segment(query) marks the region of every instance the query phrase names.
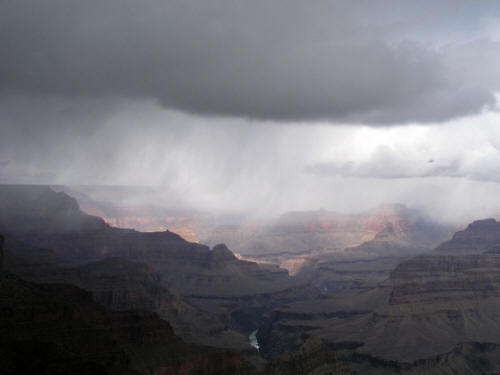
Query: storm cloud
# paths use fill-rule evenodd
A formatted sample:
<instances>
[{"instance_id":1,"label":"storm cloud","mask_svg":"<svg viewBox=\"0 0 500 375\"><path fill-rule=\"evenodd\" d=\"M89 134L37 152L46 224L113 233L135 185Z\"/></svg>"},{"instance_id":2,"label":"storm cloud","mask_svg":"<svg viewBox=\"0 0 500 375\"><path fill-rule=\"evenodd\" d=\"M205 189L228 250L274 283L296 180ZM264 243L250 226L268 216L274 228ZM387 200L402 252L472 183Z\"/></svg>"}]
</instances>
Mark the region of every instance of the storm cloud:
<instances>
[{"instance_id":1,"label":"storm cloud","mask_svg":"<svg viewBox=\"0 0 500 375\"><path fill-rule=\"evenodd\" d=\"M242 212L250 215L273 216L292 210L313 210L321 208L344 212L358 212L375 207L380 204L397 202L423 209L436 219L462 224L474 219L498 215L500 209L498 177L500 173L500 114L493 112L442 124L417 125L393 127L351 126L332 126L328 123L287 125L247 121L242 119L195 116L178 111L167 110L153 101L126 100L103 104L97 99L83 101L37 98L22 99L13 97L0 99L0 121L2 125L0 141L0 160L10 160L0 168L0 183L34 183L62 185L84 184L97 185L132 185L153 186L167 204L212 212ZM307 172L312 166L345 166L341 173L334 170Z\"/></svg>"},{"instance_id":2,"label":"storm cloud","mask_svg":"<svg viewBox=\"0 0 500 375\"><path fill-rule=\"evenodd\" d=\"M305 2L297 0L256 1L64 0L0 0L0 183L119 185L153 186L165 203L213 212L239 211L254 215L277 215L286 211L324 208L344 212L359 212L384 203L398 202L424 209L436 219L459 223L500 214L500 136L497 100L500 90L500 6L497 1L446 0L442 1L346 0Z\"/></svg>"},{"instance_id":3,"label":"storm cloud","mask_svg":"<svg viewBox=\"0 0 500 375\"><path fill-rule=\"evenodd\" d=\"M321 121L386 125L414 122L438 122L495 108L495 92L500 86L498 69L500 44L496 42L476 42L480 17L499 15L494 1L483 1L479 7L472 2L453 0L438 2L424 1L417 4L392 0L374 1L232 1L88 0L84 1L48 0L40 1L16 0L0 2L0 90L5 95L15 94L69 98L118 98L154 99L167 108L204 115L237 117L282 122L314 122Z\"/></svg>"}]
</instances>

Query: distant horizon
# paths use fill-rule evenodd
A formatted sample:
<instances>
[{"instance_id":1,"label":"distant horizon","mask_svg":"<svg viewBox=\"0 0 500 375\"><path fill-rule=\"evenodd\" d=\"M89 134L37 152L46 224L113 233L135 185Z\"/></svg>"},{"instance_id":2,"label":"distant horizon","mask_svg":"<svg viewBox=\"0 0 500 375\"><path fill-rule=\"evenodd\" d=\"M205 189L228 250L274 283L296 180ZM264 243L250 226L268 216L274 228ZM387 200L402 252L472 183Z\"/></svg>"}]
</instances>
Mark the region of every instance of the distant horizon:
<instances>
[{"instance_id":1,"label":"distant horizon","mask_svg":"<svg viewBox=\"0 0 500 375\"><path fill-rule=\"evenodd\" d=\"M469 220L443 221L439 220L439 217L433 217L420 207L415 207L402 202L388 202L356 211L342 211L327 207L312 207L308 209L291 210L263 215L254 215L250 212L240 211L203 210L195 207L178 205L170 205L165 201L144 200L144 196L141 200L132 199L118 198L114 195L112 200L108 200L102 196L92 197L92 192L87 197L98 203L107 204L114 209L150 207L165 210L164 213L175 215L188 215L193 214L212 215L216 216L222 225L243 225L241 224L263 221L273 221L291 214L319 213L323 212L346 216L361 216L387 208L401 208L415 211L425 219L430 221L447 225L451 227L456 228L467 225L473 221L489 219L491 218L496 220L500 218L500 214L482 217L473 217ZM73 196L71 192L83 193L74 188L91 188L97 190L104 188L110 193L116 193L111 190L118 188L123 192L129 189L161 190L161 187L132 185L75 185L53 184L23 184L11 183L13 184L0 183L0 186L4 185L11 186L31 186L48 187L55 191L61 191L76 199L81 204L78 196ZM148 216L148 212L143 212L142 215ZM137 214L142 214L139 210ZM83 207L79 207L84 211Z\"/></svg>"}]
</instances>

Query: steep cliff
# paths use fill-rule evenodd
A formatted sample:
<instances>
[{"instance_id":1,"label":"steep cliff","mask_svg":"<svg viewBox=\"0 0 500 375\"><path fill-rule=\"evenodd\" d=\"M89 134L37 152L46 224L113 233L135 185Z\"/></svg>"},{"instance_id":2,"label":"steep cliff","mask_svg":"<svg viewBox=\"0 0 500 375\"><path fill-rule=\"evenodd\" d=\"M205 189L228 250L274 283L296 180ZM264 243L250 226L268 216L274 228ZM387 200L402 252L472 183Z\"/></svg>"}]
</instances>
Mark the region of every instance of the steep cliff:
<instances>
[{"instance_id":1,"label":"steep cliff","mask_svg":"<svg viewBox=\"0 0 500 375\"><path fill-rule=\"evenodd\" d=\"M6 266L9 271L29 281L48 283L64 283L74 285L91 292L95 301L100 303L112 310L121 310L136 309L153 311L172 325L176 333L186 341L219 347L229 347L245 349L250 349L246 336L230 329L216 316L205 312L190 304L168 285L162 281L158 274L147 264L128 261L118 258L110 258L76 267L61 267L38 262L45 259L45 250L32 247L9 238L6 244Z\"/></svg>"},{"instance_id":2,"label":"steep cliff","mask_svg":"<svg viewBox=\"0 0 500 375\"><path fill-rule=\"evenodd\" d=\"M431 252L402 262L391 274L390 278L373 290L356 294L350 293L342 298L339 293L336 300L326 299L316 305L307 301L292 304L277 309L267 330L262 332L261 347L263 351L280 348L276 343L281 343L281 350L288 350L299 345L308 335L318 335L339 349L341 357L356 364L358 373L463 373L492 373L500 370L500 364L495 358L500 342L500 330L497 323L500 316L500 224L492 220L481 220L473 223Z\"/></svg>"},{"instance_id":3,"label":"steep cliff","mask_svg":"<svg viewBox=\"0 0 500 375\"><path fill-rule=\"evenodd\" d=\"M224 245L215 246L212 250L206 246L188 242L172 232L145 233L110 227L98 218L87 215L80 211L75 201L64 193L56 193L46 187L34 186L24 187L0 186L0 203L8 208L0 210L0 225L18 244L12 254L24 259L34 256L33 248L39 249L34 267L17 264L10 264L26 277L31 273L50 275L52 267L80 269L71 277L68 273L58 282L70 282L92 291L98 300L113 308L138 307L151 309L168 318L182 336L189 340L189 335L194 336L193 341L208 343L212 345L249 348L247 339L241 335L235 335L234 328L248 334L259 324L262 313L283 303L307 297L314 293L303 280L288 277L287 272L277 267L264 267L252 262L241 261ZM166 306L175 300L169 300L168 293L160 292L166 283L178 293L184 302L178 319ZM131 266L131 262L148 264L151 272L159 277L161 286L151 287L152 277L145 268ZM124 282L120 269L128 269L128 281ZM108 258L120 258L129 262L107 260ZM210 324L206 319L209 315L215 318ZM111 282L112 278L119 281L120 286ZM106 290L102 287L107 283L111 286ZM58 229L57 224L67 222ZM31 245L24 248L19 243ZM89 261L94 264L83 267ZM51 281L42 277L39 281ZM189 332L193 328L197 333ZM100 272L102 276L94 277Z\"/></svg>"},{"instance_id":4,"label":"steep cliff","mask_svg":"<svg viewBox=\"0 0 500 375\"><path fill-rule=\"evenodd\" d=\"M246 374L254 370L236 352L222 351L200 346L186 344L174 334L169 324L152 312L134 311L110 312L92 300L90 293L69 285L57 284L53 285L29 283L9 274L2 274L0 281L0 365L4 374L37 374L56 373L89 374Z\"/></svg>"}]
</instances>

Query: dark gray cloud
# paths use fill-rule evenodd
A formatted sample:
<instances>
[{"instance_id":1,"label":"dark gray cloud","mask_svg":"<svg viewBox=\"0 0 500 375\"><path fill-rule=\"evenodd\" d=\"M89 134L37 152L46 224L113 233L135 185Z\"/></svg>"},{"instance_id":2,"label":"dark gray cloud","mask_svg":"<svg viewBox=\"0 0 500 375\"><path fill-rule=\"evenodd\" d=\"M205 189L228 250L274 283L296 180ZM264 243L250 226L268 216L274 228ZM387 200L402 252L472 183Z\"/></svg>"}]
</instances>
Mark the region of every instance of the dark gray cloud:
<instances>
[{"instance_id":1,"label":"dark gray cloud","mask_svg":"<svg viewBox=\"0 0 500 375\"><path fill-rule=\"evenodd\" d=\"M297 0L283 1L238 1L88 0L75 2L63 0L17 0L0 2L0 90L7 94L55 95L67 98L123 97L156 99L165 107L206 115L218 115L282 121L307 121L324 120L353 123L386 124L441 121L477 112L495 105L494 93L500 82L488 76L498 63L499 43L491 43L487 46L458 44L450 49L432 47L427 41L450 42L458 35L473 35L478 18L499 11L494 2L484 1L478 6L462 0L426 1L417 3L386 0L378 2L349 0L306 2ZM482 60L484 48L491 52L483 63L488 69L478 69L466 59Z\"/></svg>"},{"instance_id":2,"label":"dark gray cloud","mask_svg":"<svg viewBox=\"0 0 500 375\"><path fill-rule=\"evenodd\" d=\"M396 201L423 207L450 220L490 216L500 211L498 193L500 178L500 113L491 110L500 87L500 42L493 25L500 6L497 1L445 0L441 1L359 0L305 2L297 0L214 1L106 0L69 1L65 0L0 0L0 183L148 185L157 187L169 202L183 202L197 209L246 211L257 214L277 214L290 210L326 208L353 212ZM387 127L383 126L416 121L431 124ZM484 17L491 17L488 32L483 30Z\"/></svg>"},{"instance_id":3,"label":"dark gray cloud","mask_svg":"<svg viewBox=\"0 0 500 375\"><path fill-rule=\"evenodd\" d=\"M287 211L325 208L345 212L362 211L383 203L399 202L424 208L435 217L443 220L466 222L477 218L495 215L500 212L499 183L491 183L500 175L500 114L492 112L438 126L369 127L315 125L310 126L265 124L230 118L208 118L165 109L153 101L121 100L103 103L98 99L72 99L3 97L0 101L0 160L9 160L8 164L0 168L0 183L13 183L120 185L152 185L162 194L166 205L183 204L194 209L215 212L239 211L257 215L277 215ZM343 168L342 172L304 173L308 166L335 163Z\"/></svg>"}]
</instances>

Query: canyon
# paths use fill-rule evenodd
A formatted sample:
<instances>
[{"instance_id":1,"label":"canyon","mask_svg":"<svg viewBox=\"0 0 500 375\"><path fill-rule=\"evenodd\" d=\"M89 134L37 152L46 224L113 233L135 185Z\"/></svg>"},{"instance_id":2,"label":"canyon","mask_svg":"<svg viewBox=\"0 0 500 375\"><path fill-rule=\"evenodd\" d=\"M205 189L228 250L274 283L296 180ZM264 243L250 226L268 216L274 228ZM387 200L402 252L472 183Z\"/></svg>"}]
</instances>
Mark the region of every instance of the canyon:
<instances>
[{"instance_id":1,"label":"canyon","mask_svg":"<svg viewBox=\"0 0 500 375\"><path fill-rule=\"evenodd\" d=\"M275 267L261 266L255 263L238 260L223 244L211 249L207 246L185 241L178 235L168 231L147 233L111 227L100 218L83 213L75 200L62 192L56 193L47 187L27 186L1 186L0 191L0 231L31 247L51 250L51 258L35 262L46 267L50 265L73 268L94 262L79 273L81 279L83 273L95 268L106 269L99 261L111 258L120 258L127 261L145 263L161 278L161 282L173 287L189 304L217 317L224 322L227 331L236 326L245 333L250 332L255 328L262 310L296 298L305 298L316 293L306 281L289 277L286 271ZM249 348L245 335L237 335L242 341L238 346L244 345ZM27 249L16 253L12 248L13 255L34 254ZM219 342L225 345L233 345L232 341L222 337ZM119 267L108 267L111 271ZM88 281L92 276L85 276Z\"/></svg>"},{"instance_id":2,"label":"canyon","mask_svg":"<svg viewBox=\"0 0 500 375\"><path fill-rule=\"evenodd\" d=\"M360 215L345 216L325 211L288 214L249 232L246 224L230 231L230 238L240 238L237 255L222 243L206 245L187 241L173 231L147 232L113 227L101 218L83 212L75 198L45 186L1 185L0 190L1 275L2 363L12 371L36 372L30 365L58 372L62 366L79 373L204 374L453 374L495 373L500 370L500 334L496 323L500 317L500 223L492 219L476 221L451 236L448 227L434 223L402 205L387 205ZM224 239L219 228L213 227L213 243ZM269 246L257 251L257 244ZM290 244L289 253L280 251ZM35 350L41 355L28 354Z\"/></svg>"},{"instance_id":3,"label":"canyon","mask_svg":"<svg viewBox=\"0 0 500 375\"><path fill-rule=\"evenodd\" d=\"M168 229L187 240L213 246L223 242L240 259L270 266L274 265L287 270L290 275L305 279L324 292L339 289L360 289L372 288L389 276L391 271L403 260L415 255L427 252L449 238L457 230L455 226L441 223L428 217L417 210L409 208L402 204L387 204L368 211L355 214L344 214L322 209L317 211L288 212L276 218L258 219L236 214L219 214L196 211L188 208L173 207L161 203L161 198L153 191L132 188L56 186L56 190L65 191L76 196L83 211L100 216L111 226L127 227L147 231ZM159 204L153 205L153 200Z\"/></svg>"},{"instance_id":4,"label":"canyon","mask_svg":"<svg viewBox=\"0 0 500 375\"><path fill-rule=\"evenodd\" d=\"M310 335L318 335L335 347L340 358L350 363L350 368L361 373L420 373L462 373L466 374L483 373L494 373L499 370L498 352L500 343L497 321L499 317L500 233L500 223L492 219L474 222L429 253L411 258L398 265L387 280L375 288L355 294L333 295L316 304L298 302L276 309L266 331L261 329L261 351L266 352L271 356L294 349Z\"/></svg>"}]
</instances>

